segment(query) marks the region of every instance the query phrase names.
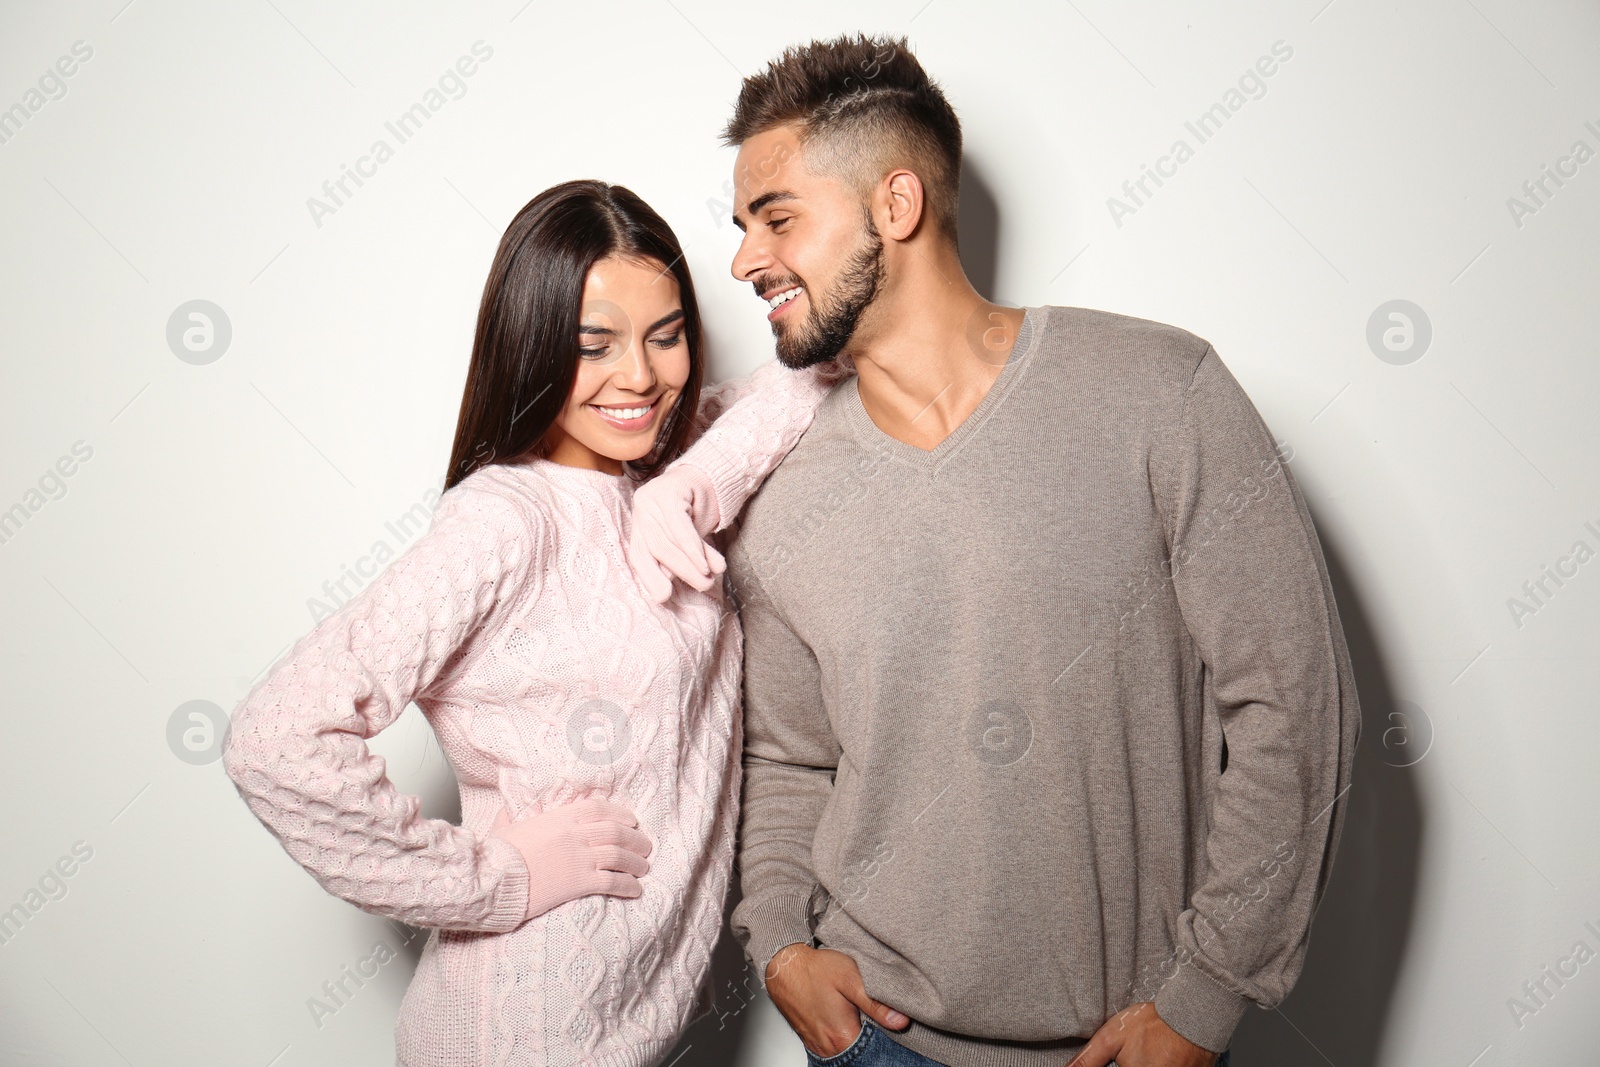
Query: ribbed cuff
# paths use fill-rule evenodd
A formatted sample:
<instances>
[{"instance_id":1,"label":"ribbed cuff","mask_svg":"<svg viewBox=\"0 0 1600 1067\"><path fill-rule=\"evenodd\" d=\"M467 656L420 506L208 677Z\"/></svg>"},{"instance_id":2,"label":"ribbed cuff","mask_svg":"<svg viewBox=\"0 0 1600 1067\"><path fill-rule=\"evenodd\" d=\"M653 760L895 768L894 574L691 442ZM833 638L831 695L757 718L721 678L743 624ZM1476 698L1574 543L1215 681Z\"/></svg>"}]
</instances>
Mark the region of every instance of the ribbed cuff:
<instances>
[{"instance_id":1,"label":"ribbed cuff","mask_svg":"<svg viewBox=\"0 0 1600 1067\"><path fill-rule=\"evenodd\" d=\"M764 989L767 979L767 968L778 951L788 945L796 943L812 944L812 935L807 916L807 909L810 898L809 894L773 896L753 904L741 900L736 921L748 930L746 953L761 979Z\"/></svg>"},{"instance_id":2,"label":"ribbed cuff","mask_svg":"<svg viewBox=\"0 0 1600 1067\"><path fill-rule=\"evenodd\" d=\"M704 535L722 529L720 502L724 499L742 499L744 486L751 478L752 457L741 454L730 454L720 441L710 441L703 439L691 448L693 455L686 454L673 467L692 471L704 477L711 502L711 510L717 511L717 521L708 532L695 523ZM702 487L696 482L696 492Z\"/></svg>"},{"instance_id":3,"label":"ribbed cuff","mask_svg":"<svg viewBox=\"0 0 1600 1067\"><path fill-rule=\"evenodd\" d=\"M1170 1028L1189 1041L1214 1053L1220 1053L1228 1048L1231 1037L1246 1009L1253 1002L1217 983L1190 963L1180 967L1175 975L1161 986L1153 1002L1157 1014Z\"/></svg>"},{"instance_id":4,"label":"ribbed cuff","mask_svg":"<svg viewBox=\"0 0 1600 1067\"><path fill-rule=\"evenodd\" d=\"M669 469L688 483L693 494L691 509L694 525L702 537L708 537L722 528L721 515L717 487L710 476L700 467L692 463L680 462Z\"/></svg>"},{"instance_id":5,"label":"ribbed cuff","mask_svg":"<svg viewBox=\"0 0 1600 1067\"><path fill-rule=\"evenodd\" d=\"M486 865L501 872L501 879L493 894L491 915L486 919L484 929L495 932L506 932L524 923L529 897L529 871L520 850L504 839L487 835L483 840L483 851L490 862Z\"/></svg>"}]
</instances>

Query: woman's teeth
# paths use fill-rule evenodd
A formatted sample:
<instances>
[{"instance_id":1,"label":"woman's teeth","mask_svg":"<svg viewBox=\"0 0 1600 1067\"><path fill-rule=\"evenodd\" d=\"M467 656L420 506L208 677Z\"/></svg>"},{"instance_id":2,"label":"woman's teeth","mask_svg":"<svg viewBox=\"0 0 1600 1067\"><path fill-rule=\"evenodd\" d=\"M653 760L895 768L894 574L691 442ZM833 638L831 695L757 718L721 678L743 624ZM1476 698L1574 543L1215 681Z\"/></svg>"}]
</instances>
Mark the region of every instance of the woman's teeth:
<instances>
[{"instance_id":1,"label":"woman's teeth","mask_svg":"<svg viewBox=\"0 0 1600 1067\"><path fill-rule=\"evenodd\" d=\"M769 300L769 308L775 309L785 303L799 295L803 291L803 287L797 286L776 295Z\"/></svg>"},{"instance_id":2,"label":"woman's teeth","mask_svg":"<svg viewBox=\"0 0 1600 1067\"><path fill-rule=\"evenodd\" d=\"M655 403L649 405L629 407L613 407L598 405L589 405L609 421L623 423L638 420L652 413Z\"/></svg>"}]
</instances>

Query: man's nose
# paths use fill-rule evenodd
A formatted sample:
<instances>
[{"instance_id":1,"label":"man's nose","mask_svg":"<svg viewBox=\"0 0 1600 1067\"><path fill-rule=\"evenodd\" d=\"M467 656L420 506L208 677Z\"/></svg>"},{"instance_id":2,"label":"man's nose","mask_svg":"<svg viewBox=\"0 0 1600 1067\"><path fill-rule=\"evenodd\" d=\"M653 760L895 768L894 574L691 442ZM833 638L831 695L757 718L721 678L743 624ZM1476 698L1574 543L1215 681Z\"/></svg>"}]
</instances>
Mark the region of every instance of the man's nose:
<instances>
[{"instance_id":1,"label":"man's nose","mask_svg":"<svg viewBox=\"0 0 1600 1067\"><path fill-rule=\"evenodd\" d=\"M731 274L738 281L751 281L756 275L770 267L771 259L762 246L758 236L748 231L742 239L731 265Z\"/></svg>"}]
</instances>

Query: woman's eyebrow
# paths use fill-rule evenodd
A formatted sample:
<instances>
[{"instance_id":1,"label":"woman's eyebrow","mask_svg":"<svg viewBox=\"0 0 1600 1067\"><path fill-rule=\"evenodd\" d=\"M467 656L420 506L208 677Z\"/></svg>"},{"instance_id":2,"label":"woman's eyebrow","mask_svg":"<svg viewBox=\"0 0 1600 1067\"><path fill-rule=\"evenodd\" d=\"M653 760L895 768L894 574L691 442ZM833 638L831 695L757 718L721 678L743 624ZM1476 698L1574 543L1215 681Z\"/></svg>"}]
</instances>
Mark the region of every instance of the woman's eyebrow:
<instances>
[{"instance_id":1,"label":"woman's eyebrow","mask_svg":"<svg viewBox=\"0 0 1600 1067\"><path fill-rule=\"evenodd\" d=\"M683 310L679 308L657 320L646 329L645 333L652 333L662 327L685 317ZM588 325L580 324L579 333L612 336L617 334L617 330L597 325Z\"/></svg>"}]
</instances>

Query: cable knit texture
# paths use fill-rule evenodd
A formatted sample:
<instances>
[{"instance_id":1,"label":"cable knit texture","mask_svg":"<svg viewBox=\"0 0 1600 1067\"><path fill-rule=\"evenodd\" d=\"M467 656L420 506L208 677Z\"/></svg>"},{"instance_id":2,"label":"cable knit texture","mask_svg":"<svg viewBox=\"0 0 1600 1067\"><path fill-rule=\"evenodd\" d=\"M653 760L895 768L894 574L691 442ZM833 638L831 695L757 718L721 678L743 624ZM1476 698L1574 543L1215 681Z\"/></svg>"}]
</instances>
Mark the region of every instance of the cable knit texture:
<instances>
[{"instance_id":1,"label":"cable knit texture","mask_svg":"<svg viewBox=\"0 0 1600 1067\"><path fill-rule=\"evenodd\" d=\"M291 647L236 708L224 751L224 767L252 811L326 890L372 913L431 928L395 1030L401 1067L643 1067L660 1063L692 1021L708 1012L711 952L721 933L741 784L739 700L742 634L718 587L707 594L679 585L663 605L644 596L626 562L634 478L538 460L480 468L443 495L428 530L365 588ZM835 364L792 372L773 360L749 377L703 389L690 448L680 459L710 474L727 521L801 436L841 369ZM588 894L524 921L530 871L515 845L489 834L502 805L518 820L593 795L633 810L654 846L638 899ZM420 815L418 798L399 793L364 741L394 722L414 699L434 729L460 785L462 825Z\"/></svg>"}]
</instances>

